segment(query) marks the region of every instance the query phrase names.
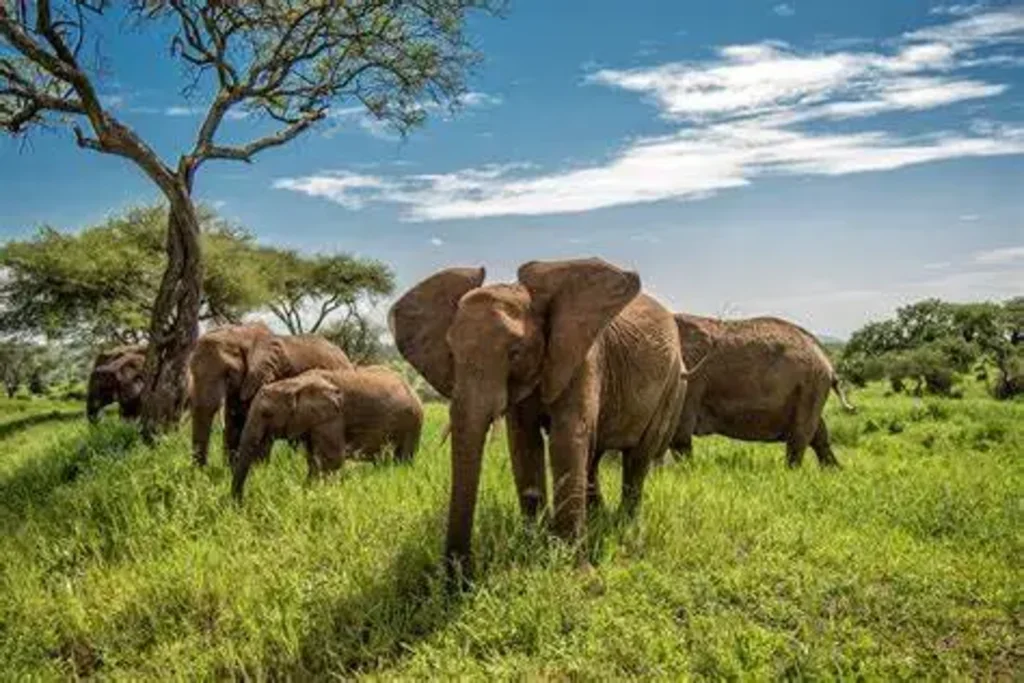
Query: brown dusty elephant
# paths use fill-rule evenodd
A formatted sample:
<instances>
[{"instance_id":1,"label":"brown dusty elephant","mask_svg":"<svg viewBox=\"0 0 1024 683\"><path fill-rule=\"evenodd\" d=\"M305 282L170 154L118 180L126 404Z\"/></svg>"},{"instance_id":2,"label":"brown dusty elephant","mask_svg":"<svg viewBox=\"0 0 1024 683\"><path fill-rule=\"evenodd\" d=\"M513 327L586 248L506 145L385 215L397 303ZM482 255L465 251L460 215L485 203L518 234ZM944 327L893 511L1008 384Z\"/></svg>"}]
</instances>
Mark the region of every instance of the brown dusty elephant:
<instances>
[{"instance_id":1,"label":"brown dusty elephant","mask_svg":"<svg viewBox=\"0 0 1024 683\"><path fill-rule=\"evenodd\" d=\"M126 345L117 347L98 353L89 377L87 390L86 415L90 422L98 421L100 412L104 407L113 403L118 403L120 416L124 419L135 419L140 411L143 386L142 369L145 359L146 345Z\"/></svg>"},{"instance_id":2,"label":"brown dusty elephant","mask_svg":"<svg viewBox=\"0 0 1024 683\"><path fill-rule=\"evenodd\" d=\"M119 412L122 419L134 419L139 416L142 404L142 395L144 383L143 372L147 345L120 346L98 355L89 379L86 411L89 422L97 422L100 412L105 406L115 402L119 403ZM191 371L186 374L186 390L184 410L189 410L191 404L192 382Z\"/></svg>"},{"instance_id":3,"label":"brown dusty elephant","mask_svg":"<svg viewBox=\"0 0 1024 683\"><path fill-rule=\"evenodd\" d=\"M484 268L456 268L440 271L411 288L393 306L388 320L399 351L439 393L450 398L452 481L445 555L451 577L471 575L471 537L485 437L492 422L504 414L515 480L522 514L529 520L546 510L545 447L543 432L547 432L553 478L554 530L562 539L579 540L584 529L587 503L600 503L597 475L598 461L605 450L623 451L623 506L628 514L636 513L649 465L667 449L683 404L687 376L680 352L677 327L670 311L640 291L640 276L596 259L524 263L518 270L518 283L484 285Z\"/></svg>"},{"instance_id":4,"label":"brown dusty elephant","mask_svg":"<svg viewBox=\"0 0 1024 683\"><path fill-rule=\"evenodd\" d=\"M701 372L690 383L672 446L676 453L692 453L692 435L718 434L742 440L786 443L788 464L794 467L800 465L805 448L810 445L822 466L839 466L830 446L827 428L821 413L830 391L834 389L845 410L854 410L841 391L833 366L817 340L811 333L789 322L771 316L739 320L723 320L679 313L676 318L685 362L689 363L700 356L708 358Z\"/></svg>"},{"instance_id":5,"label":"brown dusty elephant","mask_svg":"<svg viewBox=\"0 0 1024 683\"><path fill-rule=\"evenodd\" d=\"M341 371L311 370L291 378L264 385L256 394L243 430L238 455L233 464L233 495L240 500L251 465L268 457L274 439L281 438L303 442L306 448L310 477L339 469L348 455L367 460L377 461L386 447L392 447L397 462L410 462L418 448L423 422L423 409L417 394L399 374L383 366L371 366Z\"/></svg>"},{"instance_id":6,"label":"brown dusty elephant","mask_svg":"<svg viewBox=\"0 0 1024 683\"><path fill-rule=\"evenodd\" d=\"M342 350L318 335L277 336L263 322L222 327L204 334L199 340L190 360L190 370L193 381L192 402L192 436L194 461L200 466L207 463L210 430L215 413L224 405L224 449L229 461L237 450L245 421L249 402L263 384L290 377L312 368L351 369L352 364Z\"/></svg>"}]
</instances>

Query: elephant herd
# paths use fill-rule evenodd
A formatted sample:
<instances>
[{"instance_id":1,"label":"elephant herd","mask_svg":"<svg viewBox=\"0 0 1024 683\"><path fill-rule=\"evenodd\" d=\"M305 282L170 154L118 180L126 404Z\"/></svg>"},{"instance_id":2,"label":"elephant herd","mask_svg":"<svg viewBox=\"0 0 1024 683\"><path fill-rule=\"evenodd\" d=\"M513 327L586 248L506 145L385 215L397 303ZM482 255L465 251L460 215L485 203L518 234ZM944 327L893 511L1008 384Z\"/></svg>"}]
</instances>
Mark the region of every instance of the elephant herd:
<instances>
[{"instance_id":1,"label":"elephant herd","mask_svg":"<svg viewBox=\"0 0 1024 683\"><path fill-rule=\"evenodd\" d=\"M439 271L406 291L389 311L389 326L399 352L449 404L452 469L445 556L449 571L467 577L471 570L471 536L486 435L503 416L521 512L530 521L547 514L546 462L552 471L553 532L571 542L583 538L588 509L602 504L597 468L604 452L622 453L622 506L627 515L636 514L648 470L669 452L691 453L693 435L718 434L742 440L784 442L789 466L798 466L809 445L822 466L837 466L821 411L832 389L850 411L829 359L812 333L780 319L766 317L729 321L674 313L641 290L640 275L594 258L562 261L530 261L519 268L516 283L484 284L484 268L452 268ZM375 457L390 445L398 461L412 460L420 438L424 411L415 393L398 374L384 367L354 367L342 351L316 335L278 336L260 323L219 328L201 336L191 358L189 395L195 463L205 465L212 419L223 406L225 452L233 470L233 494L240 499L250 465L266 457L275 437L304 445L311 476L339 468L347 453ZM124 346L98 358L89 385L88 413L94 418L102 403L117 401L125 418L138 413L142 348Z\"/></svg>"}]
</instances>

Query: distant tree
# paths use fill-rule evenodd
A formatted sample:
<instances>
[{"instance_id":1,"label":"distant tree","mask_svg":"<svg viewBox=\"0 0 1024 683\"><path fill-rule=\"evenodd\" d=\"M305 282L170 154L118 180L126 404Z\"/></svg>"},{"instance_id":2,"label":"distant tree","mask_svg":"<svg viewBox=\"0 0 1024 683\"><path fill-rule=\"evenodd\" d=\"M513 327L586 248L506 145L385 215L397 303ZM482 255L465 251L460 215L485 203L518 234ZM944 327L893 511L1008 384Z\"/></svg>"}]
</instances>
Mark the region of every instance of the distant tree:
<instances>
[{"instance_id":1,"label":"distant tree","mask_svg":"<svg viewBox=\"0 0 1024 683\"><path fill-rule=\"evenodd\" d=\"M323 336L342 348L353 362L359 365L374 364L379 363L386 359L386 350L382 338L385 331L382 326L369 319L366 315L357 312L328 324L322 331Z\"/></svg>"},{"instance_id":2,"label":"distant tree","mask_svg":"<svg viewBox=\"0 0 1024 683\"><path fill-rule=\"evenodd\" d=\"M186 361L198 334L203 278L200 219L192 198L197 171L209 160L251 161L259 152L287 143L325 119L334 102L352 100L403 133L425 119L424 100L453 104L464 91L465 72L476 56L464 37L463 26L470 9L497 9L491 0L365 0L358 2L275 0L259 2L210 2L194 0L130 0L124 3L81 0L0 1L0 127L15 136L39 126L70 128L79 147L128 159L158 187L170 206L166 244L167 260L150 319L142 420L146 438L178 422L184 401ZM169 55L189 71L184 94L211 96L193 144L174 161L166 161L102 99L99 89L105 74L98 44L105 25L128 19L152 34L169 38ZM261 136L235 145L224 141L220 125L233 112L262 116Z\"/></svg>"},{"instance_id":3,"label":"distant tree","mask_svg":"<svg viewBox=\"0 0 1024 683\"><path fill-rule=\"evenodd\" d=\"M905 348L904 338L898 323L892 320L870 322L854 332L844 348L844 356L854 356L861 354L868 356L876 356Z\"/></svg>"},{"instance_id":4,"label":"distant tree","mask_svg":"<svg viewBox=\"0 0 1024 683\"><path fill-rule=\"evenodd\" d=\"M977 368L982 360L995 364L999 371L993 393L1002 398L1019 393L1019 385L1024 384L1018 369L1024 338L1024 297L1017 297L1001 304L990 302L958 304L929 299L899 308L894 319L869 323L854 333L845 348L839 366L841 372L852 381L873 379L879 365L895 391L901 391L907 381L914 382L912 391L948 394L952 392L958 376Z\"/></svg>"},{"instance_id":5,"label":"distant tree","mask_svg":"<svg viewBox=\"0 0 1024 683\"><path fill-rule=\"evenodd\" d=\"M0 332L42 335L55 339L74 339L92 345L108 342L134 342L146 338L166 259L163 242L167 219L167 208L159 205L129 209L101 224L72 235L44 226L31 239L7 242L0 250ZM199 215L203 229L202 240L206 261L199 318L220 323L240 320L244 314L262 305L268 297L261 271L253 256L256 246L251 236L216 216L212 211L200 206Z\"/></svg>"},{"instance_id":6,"label":"distant tree","mask_svg":"<svg viewBox=\"0 0 1024 683\"><path fill-rule=\"evenodd\" d=\"M9 398L14 396L20 387L28 382L36 366L39 353L39 349L33 345L14 340L0 341L0 379Z\"/></svg>"},{"instance_id":7,"label":"distant tree","mask_svg":"<svg viewBox=\"0 0 1024 683\"><path fill-rule=\"evenodd\" d=\"M335 320L335 336L342 335L354 341L358 339L368 340L370 329L360 307L392 292L394 287L394 277L389 267L377 261L356 258L345 254L305 256L294 251L265 247L259 250L259 265L267 291L266 306L291 334L318 333L334 317L342 316L340 321Z\"/></svg>"}]
</instances>

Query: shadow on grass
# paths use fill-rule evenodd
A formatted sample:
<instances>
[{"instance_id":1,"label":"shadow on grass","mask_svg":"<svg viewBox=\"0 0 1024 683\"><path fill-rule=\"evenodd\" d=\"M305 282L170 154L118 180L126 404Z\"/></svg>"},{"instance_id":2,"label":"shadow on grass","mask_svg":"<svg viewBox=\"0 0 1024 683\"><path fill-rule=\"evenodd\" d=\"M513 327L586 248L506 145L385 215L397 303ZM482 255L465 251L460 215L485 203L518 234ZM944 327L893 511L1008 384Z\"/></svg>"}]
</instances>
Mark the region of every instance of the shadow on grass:
<instances>
[{"instance_id":1,"label":"shadow on grass","mask_svg":"<svg viewBox=\"0 0 1024 683\"><path fill-rule=\"evenodd\" d=\"M304 634L295 660L270 667L271 678L310 680L378 674L397 667L412 654L416 646L458 619L463 608L473 600L474 590L480 590L495 575L511 571L533 570L546 571L556 567L572 567L573 549L550 534L546 520L526 525L518 509L494 503L480 507L475 528L476 588L461 592L447 584L440 555L444 530L438 528L439 513L425 515L414 532L407 534L393 560L359 595L330 604L311 608L310 629ZM631 528L631 522L616 510L600 510L593 513L587 539L592 560L597 560L609 539Z\"/></svg>"},{"instance_id":2,"label":"shadow on grass","mask_svg":"<svg viewBox=\"0 0 1024 683\"><path fill-rule=\"evenodd\" d=\"M134 426L120 423L106 423L89 430L84 436L77 434L57 441L40 455L29 460L0 480L0 528L6 531L19 524L29 509L45 507L56 490L72 484L81 476L89 471L98 458L120 457L128 453L140 443L139 433Z\"/></svg>"},{"instance_id":3,"label":"shadow on grass","mask_svg":"<svg viewBox=\"0 0 1024 683\"><path fill-rule=\"evenodd\" d=\"M25 429L41 424L49 422L62 422L75 420L83 417L83 411L65 411L53 410L45 412L33 414L28 416L8 421L0 424L0 439L5 439Z\"/></svg>"},{"instance_id":4,"label":"shadow on grass","mask_svg":"<svg viewBox=\"0 0 1024 683\"><path fill-rule=\"evenodd\" d=\"M458 616L465 597L448 592L433 541L437 534L436 515L423 517L415 533L407 534L390 565L379 572L374 580L358 595L332 603L315 605L310 608L310 627L303 637L295 660L271 667L271 678L318 680L334 677L347 678L394 666L411 652L415 644L429 637Z\"/></svg>"}]
</instances>

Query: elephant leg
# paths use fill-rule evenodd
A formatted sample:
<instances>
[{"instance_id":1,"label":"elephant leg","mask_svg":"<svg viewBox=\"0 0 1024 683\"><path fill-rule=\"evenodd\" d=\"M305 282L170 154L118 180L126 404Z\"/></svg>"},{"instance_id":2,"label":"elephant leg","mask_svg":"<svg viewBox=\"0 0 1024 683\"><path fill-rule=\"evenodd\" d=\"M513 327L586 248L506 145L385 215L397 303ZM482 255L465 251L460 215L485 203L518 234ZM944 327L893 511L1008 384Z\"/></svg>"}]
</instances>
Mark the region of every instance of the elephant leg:
<instances>
[{"instance_id":1,"label":"elephant leg","mask_svg":"<svg viewBox=\"0 0 1024 683\"><path fill-rule=\"evenodd\" d=\"M801 436L793 436L791 435L786 443L787 465L792 469L799 468L802 464L804 452L808 444L806 439Z\"/></svg>"},{"instance_id":2,"label":"elephant leg","mask_svg":"<svg viewBox=\"0 0 1024 683\"><path fill-rule=\"evenodd\" d=\"M244 486L252 464L249 458L237 458L231 463L233 472L232 487L232 494L235 500L241 502L243 496Z\"/></svg>"},{"instance_id":3,"label":"elephant leg","mask_svg":"<svg viewBox=\"0 0 1024 683\"><path fill-rule=\"evenodd\" d=\"M322 463L320 463L315 451L312 440L311 435L305 435L304 437L290 442L294 448L296 444L301 446L305 453L307 465L307 483L311 482L315 479L322 475Z\"/></svg>"},{"instance_id":4,"label":"elephant leg","mask_svg":"<svg viewBox=\"0 0 1024 683\"><path fill-rule=\"evenodd\" d=\"M506 419L508 444L512 462L515 481L522 513L528 521L534 521L546 509L546 489L544 444L540 425L539 406L532 400L523 405L514 406L509 411Z\"/></svg>"},{"instance_id":5,"label":"elephant leg","mask_svg":"<svg viewBox=\"0 0 1024 683\"><path fill-rule=\"evenodd\" d=\"M398 437L395 449L395 460L400 463L408 463L412 462L420 441L422 425L416 424L407 430Z\"/></svg>"},{"instance_id":6,"label":"elephant leg","mask_svg":"<svg viewBox=\"0 0 1024 683\"><path fill-rule=\"evenodd\" d=\"M604 452L595 450L591 454L589 459L587 479L587 506L589 510L594 511L602 508L604 503L600 488L599 473L599 462Z\"/></svg>"},{"instance_id":7,"label":"elephant leg","mask_svg":"<svg viewBox=\"0 0 1024 683\"><path fill-rule=\"evenodd\" d=\"M554 531L559 537L572 542L581 537L585 525L587 490L587 473L590 450L590 430L585 422L577 419L575 424L565 424L566 420L556 420L551 433L551 463L553 479L554 519Z\"/></svg>"},{"instance_id":8,"label":"elephant leg","mask_svg":"<svg viewBox=\"0 0 1024 683\"><path fill-rule=\"evenodd\" d=\"M698 415L697 410L692 407L688 404L680 418L676 432L671 442L671 450L677 460L684 458L692 457L693 451L693 435L695 431Z\"/></svg>"},{"instance_id":9,"label":"elephant leg","mask_svg":"<svg viewBox=\"0 0 1024 683\"><path fill-rule=\"evenodd\" d=\"M237 397L229 397L224 403L224 456L230 464L237 455L246 418L248 405L244 403Z\"/></svg>"},{"instance_id":10,"label":"elephant leg","mask_svg":"<svg viewBox=\"0 0 1024 683\"><path fill-rule=\"evenodd\" d=\"M623 452L622 457L623 468L622 479L622 501L623 509L627 517L632 519L636 516L642 497L644 483L650 466L651 458L639 449L634 448Z\"/></svg>"},{"instance_id":11,"label":"elephant leg","mask_svg":"<svg viewBox=\"0 0 1024 683\"><path fill-rule=\"evenodd\" d=\"M831 448L829 439L828 432L824 418L821 418L810 444L816 455L820 466L825 467L833 467L838 468L840 465Z\"/></svg>"}]
</instances>

